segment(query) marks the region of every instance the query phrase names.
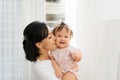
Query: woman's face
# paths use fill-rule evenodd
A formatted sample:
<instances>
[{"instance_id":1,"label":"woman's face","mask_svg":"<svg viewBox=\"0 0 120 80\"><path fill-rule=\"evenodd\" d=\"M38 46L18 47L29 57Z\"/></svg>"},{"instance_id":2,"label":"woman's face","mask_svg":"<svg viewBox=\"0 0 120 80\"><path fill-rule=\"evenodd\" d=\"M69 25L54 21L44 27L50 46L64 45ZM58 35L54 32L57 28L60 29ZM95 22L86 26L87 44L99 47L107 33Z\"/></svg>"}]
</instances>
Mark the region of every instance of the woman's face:
<instances>
[{"instance_id":1,"label":"woman's face","mask_svg":"<svg viewBox=\"0 0 120 80\"><path fill-rule=\"evenodd\" d=\"M42 49L47 50L47 51L52 50L56 48L55 39L56 41L55 35L54 37L52 33L49 29L49 34L47 38L46 38L41 42L42 44Z\"/></svg>"}]
</instances>

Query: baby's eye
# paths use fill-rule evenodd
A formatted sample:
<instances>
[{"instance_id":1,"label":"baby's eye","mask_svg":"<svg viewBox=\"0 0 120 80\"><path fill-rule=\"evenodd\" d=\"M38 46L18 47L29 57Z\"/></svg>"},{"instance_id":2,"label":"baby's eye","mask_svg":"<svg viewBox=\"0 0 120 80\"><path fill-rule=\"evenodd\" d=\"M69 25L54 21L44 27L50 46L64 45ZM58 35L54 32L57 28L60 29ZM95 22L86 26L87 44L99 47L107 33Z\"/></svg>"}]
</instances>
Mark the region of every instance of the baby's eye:
<instances>
[{"instance_id":1,"label":"baby's eye","mask_svg":"<svg viewBox=\"0 0 120 80\"><path fill-rule=\"evenodd\" d=\"M68 38L68 36L65 36L65 38Z\"/></svg>"}]
</instances>

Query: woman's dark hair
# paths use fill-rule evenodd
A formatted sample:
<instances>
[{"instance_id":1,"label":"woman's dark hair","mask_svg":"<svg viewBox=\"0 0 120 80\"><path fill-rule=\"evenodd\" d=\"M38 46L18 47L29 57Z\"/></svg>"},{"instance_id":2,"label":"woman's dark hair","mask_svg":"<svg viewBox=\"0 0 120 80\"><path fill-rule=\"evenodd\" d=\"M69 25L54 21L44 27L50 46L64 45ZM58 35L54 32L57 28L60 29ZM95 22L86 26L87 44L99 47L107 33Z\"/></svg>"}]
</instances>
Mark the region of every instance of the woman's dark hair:
<instances>
[{"instance_id":1,"label":"woman's dark hair","mask_svg":"<svg viewBox=\"0 0 120 80\"><path fill-rule=\"evenodd\" d=\"M23 47L26 57L27 60L32 61L36 61L38 56L41 54L37 52L39 52L39 51L35 44L38 42L40 42L48 36L48 29L46 24L38 21L35 21L27 25L25 29L24 30L23 34L24 38L23 43Z\"/></svg>"},{"instance_id":2,"label":"woman's dark hair","mask_svg":"<svg viewBox=\"0 0 120 80\"><path fill-rule=\"evenodd\" d=\"M56 33L56 32L61 31L64 27L68 33L70 30L70 35L73 36L73 32L72 31L69 27L68 25L63 22L62 22L54 28L52 34L53 32L54 37Z\"/></svg>"}]
</instances>

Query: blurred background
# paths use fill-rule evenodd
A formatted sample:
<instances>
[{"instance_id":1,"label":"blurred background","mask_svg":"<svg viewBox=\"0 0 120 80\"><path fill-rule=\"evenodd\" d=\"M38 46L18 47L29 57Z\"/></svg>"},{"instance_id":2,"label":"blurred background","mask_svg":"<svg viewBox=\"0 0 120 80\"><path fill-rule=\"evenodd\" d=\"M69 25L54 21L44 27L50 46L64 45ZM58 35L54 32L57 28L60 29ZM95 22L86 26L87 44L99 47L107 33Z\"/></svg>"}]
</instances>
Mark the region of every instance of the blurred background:
<instances>
[{"instance_id":1,"label":"blurred background","mask_svg":"<svg viewBox=\"0 0 120 80\"><path fill-rule=\"evenodd\" d=\"M71 41L71 44L77 47L81 50L83 58L79 64L80 69L79 76L81 80L120 80L120 8L120 0L0 0L0 80L31 80L31 73L30 68L31 62L27 61L25 58L24 52L22 46L23 34L22 36L23 30L26 26L26 25L32 21L37 20L44 22L45 22L52 28L54 28L56 24L60 23L60 21L63 21L69 25L73 29L74 35Z\"/></svg>"}]
</instances>

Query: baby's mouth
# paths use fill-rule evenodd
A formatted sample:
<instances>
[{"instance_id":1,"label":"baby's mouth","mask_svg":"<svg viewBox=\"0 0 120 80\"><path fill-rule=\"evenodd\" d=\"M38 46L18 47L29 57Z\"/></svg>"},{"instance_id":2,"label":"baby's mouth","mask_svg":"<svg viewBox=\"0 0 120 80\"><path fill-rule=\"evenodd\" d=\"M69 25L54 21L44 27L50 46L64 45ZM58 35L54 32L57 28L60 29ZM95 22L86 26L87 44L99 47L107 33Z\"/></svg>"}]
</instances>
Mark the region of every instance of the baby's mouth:
<instances>
[{"instance_id":1,"label":"baby's mouth","mask_svg":"<svg viewBox=\"0 0 120 80\"><path fill-rule=\"evenodd\" d=\"M60 42L60 44L65 44L65 42Z\"/></svg>"}]
</instances>

